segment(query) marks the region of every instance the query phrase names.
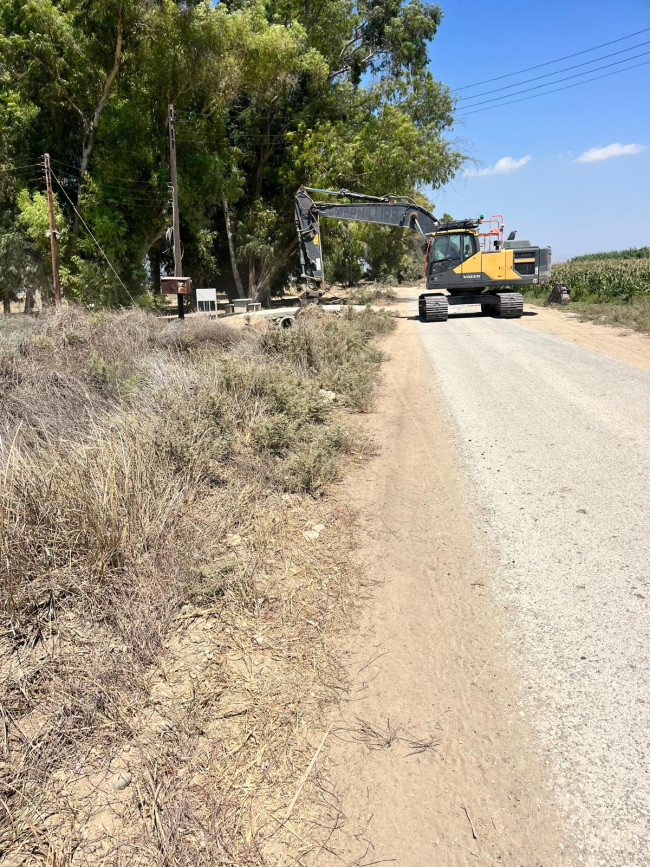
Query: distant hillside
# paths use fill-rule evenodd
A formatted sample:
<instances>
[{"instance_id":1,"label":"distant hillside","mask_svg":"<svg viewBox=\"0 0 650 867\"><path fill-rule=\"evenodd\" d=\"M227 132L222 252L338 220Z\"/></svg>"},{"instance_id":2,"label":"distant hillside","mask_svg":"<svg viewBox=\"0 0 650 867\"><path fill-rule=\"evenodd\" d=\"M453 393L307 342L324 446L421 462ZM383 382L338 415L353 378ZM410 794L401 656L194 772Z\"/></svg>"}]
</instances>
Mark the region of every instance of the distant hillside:
<instances>
[{"instance_id":1,"label":"distant hillside","mask_svg":"<svg viewBox=\"0 0 650 867\"><path fill-rule=\"evenodd\" d=\"M574 257L568 261L575 262L579 262L608 259L645 259L650 258L650 246L645 246L638 248L632 248L620 251L614 251L588 254Z\"/></svg>"}]
</instances>

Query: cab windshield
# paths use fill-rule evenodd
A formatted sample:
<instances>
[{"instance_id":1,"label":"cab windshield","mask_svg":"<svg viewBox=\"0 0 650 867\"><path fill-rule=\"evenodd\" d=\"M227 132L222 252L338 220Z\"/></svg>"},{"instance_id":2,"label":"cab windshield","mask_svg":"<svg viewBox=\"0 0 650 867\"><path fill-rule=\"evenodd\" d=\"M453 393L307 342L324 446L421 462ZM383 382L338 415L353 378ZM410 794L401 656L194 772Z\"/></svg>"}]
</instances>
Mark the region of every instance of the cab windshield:
<instances>
[{"instance_id":1,"label":"cab windshield","mask_svg":"<svg viewBox=\"0 0 650 867\"><path fill-rule=\"evenodd\" d=\"M456 267L463 261L478 253L478 240L475 235L467 233L450 233L435 237L430 247L429 259L431 271L441 271L450 270Z\"/></svg>"}]
</instances>

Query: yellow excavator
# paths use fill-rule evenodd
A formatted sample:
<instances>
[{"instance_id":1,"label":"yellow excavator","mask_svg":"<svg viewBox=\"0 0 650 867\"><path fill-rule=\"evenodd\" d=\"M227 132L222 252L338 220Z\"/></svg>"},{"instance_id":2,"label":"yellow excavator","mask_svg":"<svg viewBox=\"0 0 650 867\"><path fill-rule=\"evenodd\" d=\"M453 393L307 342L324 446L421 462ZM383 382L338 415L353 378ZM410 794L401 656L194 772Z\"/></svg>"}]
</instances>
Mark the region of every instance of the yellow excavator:
<instances>
[{"instance_id":1,"label":"yellow excavator","mask_svg":"<svg viewBox=\"0 0 650 867\"><path fill-rule=\"evenodd\" d=\"M366 222L409 229L420 234L427 242L424 270L426 289L419 297L419 314L422 322L447 321L449 305L480 304L483 313L504 318L519 318L523 312L523 295L516 289L523 285L548 283L551 275L551 248L533 246L527 241L517 241L513 231L505 241L503 219L499 214L493 217L442 222L410 198L391 195L376 197L352 192L346 189L334 191L301 186L295 197L295 215L302 276L308 284L305 294L306 299L316 300L322 295L324 287L324 269L319 218ZM315 193L351 200L347 202L315 202L308 193Z\"/></svg>"}]
</instances>

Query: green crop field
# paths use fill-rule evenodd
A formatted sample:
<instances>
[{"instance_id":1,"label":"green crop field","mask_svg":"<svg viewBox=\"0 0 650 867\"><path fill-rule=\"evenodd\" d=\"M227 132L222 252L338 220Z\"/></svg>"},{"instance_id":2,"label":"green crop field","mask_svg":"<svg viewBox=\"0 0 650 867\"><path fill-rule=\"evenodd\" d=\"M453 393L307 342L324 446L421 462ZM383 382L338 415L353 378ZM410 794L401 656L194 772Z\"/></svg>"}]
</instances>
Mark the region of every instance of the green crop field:
<instances>
[{"instance_id":1,"label":"green crop field","mask_svg":"<svg viewBox=\"0 0 650 867\"><path fill-rule=\"evenodd\" d=\"M606 259L572 260L552 266L552 281L565 283L570 288L572 301L593 301L597 302L628 301L636 297L650 294L650 258L615 259Z\"/></svg>"},{"instance_id":2,"label":"green crop field","mask_svg":"<svg viewBox=\"0 0 650 867\"><path fill-rule=\"evenodd\" d=\"M571 261L575 263L598 260L629 259L650 259L650 246L643 246L645 247L631 248L623 250L618 250L603 252L586 254L579 256L573 257Z\"/></svg>"},{"instance_id":3,"label":"green crop field","mask_svg":"<svg viewBox=\"0 0 650 867\"><path fill-rule=\"evenodd\" d=\"M553 264L551 283L564 283L569 287L572 303L568 309L582 319L622 326L650 334L650 259L647 254L648 247L629 250L586 255L561 263ZM550 290L550 285L528 287L524 293L529 302L536 303L545 302Z\"/></svg>"}]
</instances>

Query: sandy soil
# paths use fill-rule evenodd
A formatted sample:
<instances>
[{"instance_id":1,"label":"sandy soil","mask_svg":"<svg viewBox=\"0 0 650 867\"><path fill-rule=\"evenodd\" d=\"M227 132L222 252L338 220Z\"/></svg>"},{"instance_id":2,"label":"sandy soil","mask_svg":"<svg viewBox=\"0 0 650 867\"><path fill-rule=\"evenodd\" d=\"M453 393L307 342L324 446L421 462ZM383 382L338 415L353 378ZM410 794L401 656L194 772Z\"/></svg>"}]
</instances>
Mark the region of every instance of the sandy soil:
<instances>
[{"instance_id":1,"label":"sandy soil","mask_svg":"<svg viewBox=\"0 0 650 867\"><path fill-rule=\"evenodd\" d=\"M526 315L520 320L523 324L593 350L646 371L650 370L650 337L621 327L582 321L570 312L570 308L550 308L526 303L525 307Z\"/></svg>"},{"instance_id":2,"label":"sandy soil","mask_svg":"<svg viewBox=\"0 0 650 867\"><path fill-rule=\"evenodd\" d=\"M570 863L542 762L535 758L534 736L517 702L517 688L499 626L499 618L486 588L493 554L467 509L461 469L455 461L441 400L417 332L418 322L403 318L385 346L390 355L376 412L365 420L381 455L355 472L339 496L359 509L358 554L370 583L377 582L362 625L346 656L356 687L353 700L341 704L330 749L331 777L341 801L348 844L345 863L373 864L388 861L408 867L475 864L546 865Z\"/></svg>"}]
</instances>

